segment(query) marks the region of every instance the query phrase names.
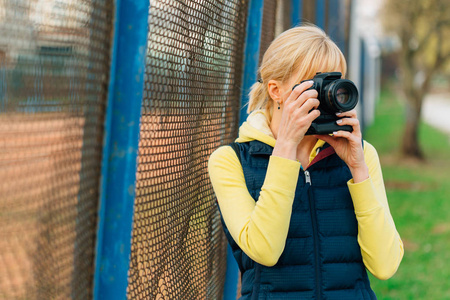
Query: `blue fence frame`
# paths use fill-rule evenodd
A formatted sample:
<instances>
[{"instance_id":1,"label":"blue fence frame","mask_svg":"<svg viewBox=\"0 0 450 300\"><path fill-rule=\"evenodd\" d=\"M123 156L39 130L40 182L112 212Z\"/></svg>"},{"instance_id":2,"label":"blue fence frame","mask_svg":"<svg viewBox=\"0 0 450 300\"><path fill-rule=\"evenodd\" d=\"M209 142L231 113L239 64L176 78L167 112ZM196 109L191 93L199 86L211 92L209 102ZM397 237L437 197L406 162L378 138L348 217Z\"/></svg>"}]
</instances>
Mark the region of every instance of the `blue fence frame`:
<instances>
[{"instance_id":1,"label":"blue fence frame","mask_svg":"<svg viewBox=\"0 0 450 300\"><path fill-rule=\"evenodd\" d=\"M291 0L290 4L290 8L291 16L290 14L291 22L291 27L294 27L300 25L302 21L301 19L303 14L303 0Z\"/></svg>"},{"instance_id":2,"label":"blue fence frame","mask_svg":"<svg viewBox=\"0 0 450 300\"><path fill-rule=\"evenodd\" d=\"M132 223L134 209L135 187L141 110L143 94L148 27L149 0L114 0L114 35L107 109L106 113L99 211L94 280L94 299L125 299L128 282L128 273L130 260Z\"/></svg>"},{"instance_id":3,"label":"blue fence frame","mask_svg":"<svg viewBox=\"0 0 450 300\"><path fill-rule=\"evenodd\" d=\"M240 124L245 121L248 115L246 111L246 105L248 101L248 94L252 85L257 81L257 73L259 60L261 39L262 22L263 12L263 5L264 1L260 0L250 0L248 9L247 30L244 54L244 64L242 86L240 120Z\"/></svg>"},{"instance_id":4,"label":"blue fence frame","mask_svg":"<svg viewBox=\"0 0 450 300\"><path fill-rule=\"evenodd\" d=\"M263 12L263 0L250 0L248 10L247 28L244 55L244 64L242 81L241 106L239 123L242 124L248 116L247 111L248 95L251 87L257 80L257 75L259 59L261 39L262 22ZM231 247L228 244L227 253L227 268L224 289L223 300L232 300L236 299L237 295L239 269L231 251Z\"/></svg>"},{"instance_id":5,"label":"blue fence frame","mask_svg":"<svg viewBox=\"0 0 450 300\"><path fill-rule=\"evenodd\" d=\"M315 15L315 24L321 28L325 30L326 30L325 25L325 17L326 13L325 6L325 0L316 0Z\"/></svg>"}]
</instances>

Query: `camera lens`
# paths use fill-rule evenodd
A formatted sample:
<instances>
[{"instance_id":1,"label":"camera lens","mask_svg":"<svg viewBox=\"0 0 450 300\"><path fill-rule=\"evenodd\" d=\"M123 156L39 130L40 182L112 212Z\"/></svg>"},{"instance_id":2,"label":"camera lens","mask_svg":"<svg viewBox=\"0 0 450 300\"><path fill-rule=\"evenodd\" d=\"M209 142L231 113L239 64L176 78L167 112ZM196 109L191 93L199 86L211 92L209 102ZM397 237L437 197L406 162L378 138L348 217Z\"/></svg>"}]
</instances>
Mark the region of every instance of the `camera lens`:
<instances>
[{"instance_id":1,"label":"camera lens","mask_svg":"<svg viewBox=\"0 0 450 300\"><path fill-rule=\"evenodd\" d=\"M336 99L339 103L344 104L346 104L347 103L349 99L350 93L347 88L341 88L337 90L336 95Z\"/></svg>"},{"instance_id":2,"label":"camera lens","mask_svg":"<svg viewBox=\"0 0 450 300\"><path fill-rule=\"evenodd\" d=\"M344 79L338 79L325 86L323 95L325 99L324 103L328 111L332 113L348 111L354 108L358 101L358 92L356 87L352 81Z\"/></svg>"}]
</instances>

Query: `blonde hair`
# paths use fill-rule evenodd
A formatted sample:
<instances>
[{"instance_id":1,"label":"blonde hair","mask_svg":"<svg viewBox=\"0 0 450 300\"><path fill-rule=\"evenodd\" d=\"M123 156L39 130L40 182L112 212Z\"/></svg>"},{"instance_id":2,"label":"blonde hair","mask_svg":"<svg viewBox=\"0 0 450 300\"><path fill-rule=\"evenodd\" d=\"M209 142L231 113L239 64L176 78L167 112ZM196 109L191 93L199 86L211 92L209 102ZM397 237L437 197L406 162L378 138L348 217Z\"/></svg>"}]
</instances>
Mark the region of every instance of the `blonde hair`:
<instances>
[{"instance_id":1,"label":"blonde hair","mask_svg":"<svg viewBox=\"0 0 450 300\"><path fill-rule=\"evenodd\" d=\"M344 77L347 69L345 57L337 46L326 34L323 30L313 25L308 24L301 26L292 28L279 35L270 45L263 57L259 71L262 82L257 82L252 85L249 95L249 100L247 112L249 113L255 110L265 108L269 117L272 115L272 101L269 101L270 97L267 84L269 80L276 80L283 83L290 79L293 74L299 74L296 83L300 83L302 80L311 79L318 72L328 72L340 70Z\"/></svg>"}]
</instances>

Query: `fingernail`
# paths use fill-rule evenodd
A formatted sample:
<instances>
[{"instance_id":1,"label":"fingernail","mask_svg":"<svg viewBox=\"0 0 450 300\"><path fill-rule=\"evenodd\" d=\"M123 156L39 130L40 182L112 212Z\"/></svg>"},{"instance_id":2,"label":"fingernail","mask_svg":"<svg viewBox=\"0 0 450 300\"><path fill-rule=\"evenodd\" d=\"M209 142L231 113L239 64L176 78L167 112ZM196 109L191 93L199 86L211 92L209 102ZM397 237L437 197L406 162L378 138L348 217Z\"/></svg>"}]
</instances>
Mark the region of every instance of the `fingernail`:
<instances>
[{"instance_id":1,"label":"fingernail","mask_svg":"<svg viewBox=\"0 0 450 300\"><path fill-rule=\"evenodd\" d=\"M338 124L342 123L342 119L340 119L335 122Z\"/></svg>"},{"instance_id":2,"label":"fingernail","mask_svg":"<svg viewBox=\"0 0 450 300\"><path fill-rule=\"evenodd\" d=\"M337 112L336 115L338 116L342 114L341 112Z\"/></svg>"},{"instance_id":3,"label":"fingernail","mask_svg":"<svg viewBox=\"0 0 450 300\"><path fill-rule=\"evenodd\" d=\"M312 84L315 82L313 80L309 80L308 82L307 80L307 83Z\"/></svg>"},{"instance_id":4,"label":"fingernail","mask_svg":"<svg viewBox=\"0 0 450 300\"><path fill-rule=\"evenodd\" d=\"M333 132L333 135L337 135L337 132Z\"/></svg>"}]
</instances>

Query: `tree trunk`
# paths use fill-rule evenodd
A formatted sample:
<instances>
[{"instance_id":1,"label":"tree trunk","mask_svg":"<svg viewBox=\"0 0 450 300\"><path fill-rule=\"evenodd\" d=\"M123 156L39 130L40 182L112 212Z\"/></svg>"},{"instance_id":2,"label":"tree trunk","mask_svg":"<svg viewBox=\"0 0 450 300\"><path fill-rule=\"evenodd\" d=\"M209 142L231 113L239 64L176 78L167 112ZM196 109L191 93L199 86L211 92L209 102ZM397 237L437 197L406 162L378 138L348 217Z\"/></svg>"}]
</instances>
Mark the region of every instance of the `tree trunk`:
<instances>
[{"instance_id":1,"label":"tree trunk","mask_svg":"<svg viewBox=\"0 0 450 300\"><path fill-rule=\"evenodd\" d=\"M401 149L401 154L405 157L423 160L424 158L418 139L418 133L421 111L421 105L414 105L408 100L406 107L406 121L402 144Z\"/></svg>"},{"instance_id":2,"label":"tree trunk","mask_svg":"<svg viewBox=\"0 0 450 300\"><path fill-rule=\"evenodd\" d=\"M405 47L400 53L400 67L402 76L401 81L403 93L406 99L406 119L403 137L402 138L401 153L404 158L412 158L420 160L424 159L423 153L420 146L418 138L418 132L423 99L426 91L422 91L425 86L420 86L425 83L418 79L419 74L415 65L415 56L416 52L408 47ZM404 35L402 42L407 45L409 39Z\"/></svg>"}]
</instances>

